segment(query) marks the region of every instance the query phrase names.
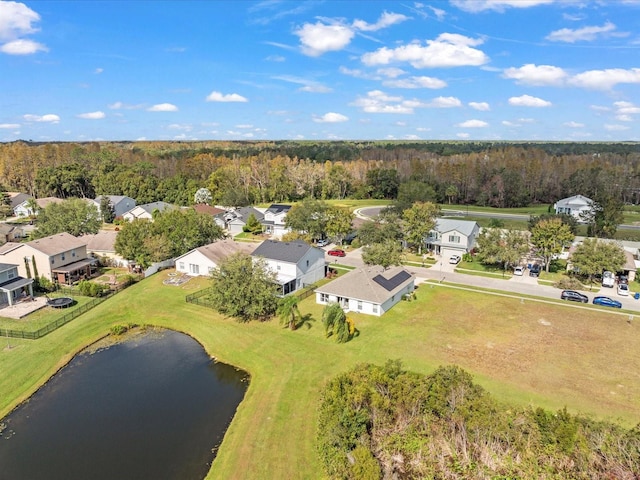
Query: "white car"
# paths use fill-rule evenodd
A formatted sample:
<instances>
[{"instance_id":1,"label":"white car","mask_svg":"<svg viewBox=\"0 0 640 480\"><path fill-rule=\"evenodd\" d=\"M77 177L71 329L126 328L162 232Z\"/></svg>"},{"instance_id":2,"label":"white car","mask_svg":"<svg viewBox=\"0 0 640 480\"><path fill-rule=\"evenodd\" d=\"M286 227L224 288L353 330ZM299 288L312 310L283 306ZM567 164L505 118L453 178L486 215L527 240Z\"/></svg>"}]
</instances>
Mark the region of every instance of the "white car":
<instances>
[{"instance_id":1,"label":"white car","mask_svg":"<svg viewBox=\"0 0 640 480\"><path fill-rule=\"evenodd\" d=\"M629 294L629 288L628 284L619 283L617 287L617 294L623 296L628 296Z\"/></svg>"},{"instance_id":2,"label":"white car","mask_svg":"<svg viewBox=\"0 0 640 480\"><path fill-rule=\"evenodd\" d=\"M330 243L328 239L319 239L316 244L318 247L322 247L326 246Z\"/></svg>"},{"instance_id":3,"label":"white car","mask_svg":"<svg viewBox=\"0 0 640 480\"><path fill-rule=\"evenodd\" d=\"M524 267L520 266L516 266L514 269L514 276L523 276L524 272Z\"/></svg>"},{"instance_id":4,"label":"white car","mask_svg":"<svg viewBox=\"0 0 640 480\"><path fill-rule=\"evenodd\" d=\"M449 263L452 264L458 264L461 260L461 259L460 255L452 255L449 260Z\"/></svg>"}]
</instances>

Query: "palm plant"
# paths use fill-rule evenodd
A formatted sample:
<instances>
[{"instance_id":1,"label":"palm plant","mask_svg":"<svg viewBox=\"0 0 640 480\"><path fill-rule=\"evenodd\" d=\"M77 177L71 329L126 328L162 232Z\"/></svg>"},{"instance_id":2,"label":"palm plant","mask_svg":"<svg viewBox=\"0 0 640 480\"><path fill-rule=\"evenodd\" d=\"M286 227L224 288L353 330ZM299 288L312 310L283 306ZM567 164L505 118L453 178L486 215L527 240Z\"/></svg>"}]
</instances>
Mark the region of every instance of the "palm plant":
<instances>
[{"instance_id":1,"label":"palm plant","mask_svg":"<svg viewBox=\"0 0 640 480\"><path fill-rule=\"evenodd\" d=\"M300 312L298 307L299 299L297 296L290 295L283 298L280 301L277 309L277 313L280 318L284 326L288 325L291 330L295 330L297 327L296 318L300 316Z\"/></svg>"},{"instance_id":2,"label":"palm plant","mask_svg":"<svg viewBox=\"0 0 640 480\"><path fill-rule=\"evenodd\" d=\"M344 343L348 341L350 337L350 329L344 312L338 303L331 303L326 306L323 311L322 318L325 329L325 333L327 337L335 335L337 343Z\"/></svg>"}]
</instances>

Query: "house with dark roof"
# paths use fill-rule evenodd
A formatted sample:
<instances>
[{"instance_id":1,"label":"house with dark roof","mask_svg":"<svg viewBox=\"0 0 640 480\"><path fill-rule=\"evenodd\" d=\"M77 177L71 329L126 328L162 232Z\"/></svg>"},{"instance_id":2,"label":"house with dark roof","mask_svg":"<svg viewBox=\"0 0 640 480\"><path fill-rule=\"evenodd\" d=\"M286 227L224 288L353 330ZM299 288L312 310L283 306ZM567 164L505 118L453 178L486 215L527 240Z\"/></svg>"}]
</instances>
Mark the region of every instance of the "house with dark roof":
<instances>
[{"instance_id":1,"label":"house with dark roof","mask_svg":"<svg viewBox=\"0 0 640 480\"><path fill-rule=\"evenodd\" d=\"M286 226L285 219L288 212L291 208L291 205L279 204L273 204L264 212L264 216L262 222L264 232L277 238L281 238L286 233L291 230Z\"/></svg>"},{"instance_id":2,"label":"house with dark roof","mask_svg":"<svg viewBox=\"0 0 640 480\"><path fill-rule=\"evenodd\" d=\"M152 221L153 219L154 212L161 212L168 210L179 208L177 206L161 201L138 205L129 210L122 215L123 219L130 221L137 219L144 219Z\"/></svg>"},{"instance_id":3,"label":"house with dark roof","mask_svg":"<svg viewBox=\"0 0 640 480\"><path fill-rule=\"evenodd\" d=\"M0 247L0 262L17 265L20 277L28 277L42 276L52 281L65 284L70 284L81 279L91 277L95 272L96 261L87 255L86 241L65 232L23 243L8 242Z\"/></svg>"},{"instance_id":4,"label":"house with dark roof","mask_svg":"<svg viewBox=\"0 0 640 480\"><path fill-rule=\"evenodd\" d=\"M205 204L197 204L192 207L197 213L209 215L213 218L215 223L222 228L226 228L225 218L225 214L228 212L224 209L209 205Z\"/></svg>"},{"instance_id":5,"label":"house with dark roof","mask_svg":"<svg viewBox=\"0 0 640 480\"><path fill-rule=\"evenodd\" d=\"M225 260L230 256L236 253L244 253L249 255L256 249L256 244L245 242L238 242L231 239L225 239L208 244L194 249L176 258L175 261L176 271L193 276L207 276Z\"/></svg>"},{"instance_id":6,"label":"house with dark roof","mask_svg":"<svg viewBox=\"0 0 640 480\"><path fill-rule=\"evenodd\" d=\"M228 213L226 217L227 221L227 228L231 236L237 235L243 232L243 227L247 224L249 217L253 214L260 223L262 223L264 219L264 212L261 211L253 207L242 207Z\"/></svg>"},{"instance_id":7,"label":"house with dark roof","mask_svg":"<svg viewBox=\"0 0 640 480\"><path fill-rule=\"evenodd\" d=\"M269 269L275 273L277 281L281 288L281 294L286 295L320 280L325 277L327 268L323 249L312 246L302 241L283 242L274 240L266 240L257 247L251 255L255 258L260 258L264 259Z\"/></svg>"},{"instance_id":8,"label":"house with dark roof","mask_svg":"<svg viewBox=\"0 0 640 480\"><path fill-rule=\"evenodd\" d=\"M476 221L442 218L437 218L434 228L429 234L425 241L428 250L430 250L444 258L448 258L452 255L461 255L465 253L469 253L475 247L480 228Z\"/></svg>"},{"instance_id":9,"label":"house with dark roof","mask_svg":"<svg viewBox=\"0 0 640 480\"><path fill-rule=\"evenodd\" d=\"M18 265L0 263L0 308L13 305L21 299L28 297L33 297L33 279L19 276L18 271Z\"/></svg>"},{"instance_id":10,"label":"house with dark roof","mask_svg":"<svg viewBox=\"0 0 640 480\"><path fill-rule=\"evenodd\" d=\"M136 206L136 201L132 198L127 196L117 195L108 195L109 200L113 208L114 213L114 217L120 217L122 216ZM92 201L96 206L101 215L100 207L103 197L101 194Z\"/></svg>"},{"instance_id":11,"label":"house with dark roof","mask_svg":"<svg viewBox=\"0 0 640 480\"><path fill-rule=\"evenodd\" d=\"M393 267L386 270L380 266L371 266L353 270L325 285L319 287L315 290L316 298L316 303L321 304L338 303L344 310L376 316L381 316L397 303L402 300L404 296L413 292L415 288L415 275L409 272L402 266Z\"/></svg>"},{"instance_id":12,"label":"house with dark roof","mask_svg":"<svg viewBox=\"0 0 640 480\"><path fill-rule=\"evenodd\" d=\"M33 198L32 196L25 193L19 192L8 192L9 197L11 202L11 207L16 217L25 217L35 213L36 212L31 212L27 205L28 205L29 200Z\"/></svg>"}]
</instances>

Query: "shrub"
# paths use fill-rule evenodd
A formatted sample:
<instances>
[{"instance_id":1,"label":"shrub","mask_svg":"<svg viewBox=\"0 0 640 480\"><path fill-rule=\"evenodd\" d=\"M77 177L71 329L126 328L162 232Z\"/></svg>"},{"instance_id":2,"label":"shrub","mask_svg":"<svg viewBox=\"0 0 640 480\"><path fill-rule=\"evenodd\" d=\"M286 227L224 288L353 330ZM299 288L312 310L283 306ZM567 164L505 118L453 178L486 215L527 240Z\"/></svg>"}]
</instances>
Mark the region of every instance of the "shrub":
<instances>
[{"instance_id":1,"label":"shrub","mask_svg":"<svg viewBox=\"0 0 640 480\"><path fill-rule=\"evenodd\" d=\"M111 336L112 335L118 336L126 333L129 329L129 327L125 325L117 324L118 325L113 325L110 329Z\"/></svg>"},{"instance_id":2,"label":"shrub","mask_svg":"<svg viewBox=\"0 0 640 480\"><path fill-rule=\"evenodd\" d=\"M102 297L109 288L108 286L94 282L86 280L81 280L78 285L79 292L83 295L93 297Z\"/></svg>"},{"instance_id":3,"label":"shrub","mask_svg":"<svg viewBox=\"0 0 640 480\"><path fill-rule=\"evenodd\" d=\"M584 288L582 283L577 279L573 277L564 277L557 281L554 285L554 287L565 290L567 289L572 290L578 290Z\"/></svg>"}]
</instances>

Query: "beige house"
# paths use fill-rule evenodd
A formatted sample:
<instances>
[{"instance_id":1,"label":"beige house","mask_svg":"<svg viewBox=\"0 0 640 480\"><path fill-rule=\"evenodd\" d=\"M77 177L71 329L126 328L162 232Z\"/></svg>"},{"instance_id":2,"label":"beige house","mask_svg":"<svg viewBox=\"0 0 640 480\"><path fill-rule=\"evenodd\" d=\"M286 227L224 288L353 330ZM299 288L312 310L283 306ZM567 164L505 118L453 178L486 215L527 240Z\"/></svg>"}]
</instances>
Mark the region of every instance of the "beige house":
<instances>
[{"instance_id":1,"label":"beige house","mask_svg":"<svg viewBox=\"0 0 640 480\"><path fill-rule=\"evenodd\" d=\"M196 248L185 254L175 259L176 271L193 276L207 276L225 260L230 256L236 253L244 253L250 255L258 245L246 242L239 242L227 239Z\"/></svg>"},{"instance_id":2,"label":"beige house","mask_svg":"<svg viewBox=\"0 0 640 480\"><path fill-rule=\"evenodd\" d=\"M19 276L24 277L34 277L38 275L57 283L70 284L81 279L90 277L94 271L95 260L88 257L86 241L73 236L65 232L24 243L8 242L0 247L0 263L4 263L17 265Z\"/></svg>"},{"instance_id":3,"label":"beige house","mask_svg":"<svg viewBox=\"0 0 640 480\"><path fill-rule=\"evenodd\" d=\"M83 236L81 240L86 240L87 244L87 254L95 258L106 259L108 264L116 266L128 266L129 262L121 256L115 252L115 244L118 232L113 230L101 230L96 234L88 234Z\"/></svg>"}]
</instances>

